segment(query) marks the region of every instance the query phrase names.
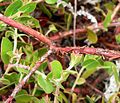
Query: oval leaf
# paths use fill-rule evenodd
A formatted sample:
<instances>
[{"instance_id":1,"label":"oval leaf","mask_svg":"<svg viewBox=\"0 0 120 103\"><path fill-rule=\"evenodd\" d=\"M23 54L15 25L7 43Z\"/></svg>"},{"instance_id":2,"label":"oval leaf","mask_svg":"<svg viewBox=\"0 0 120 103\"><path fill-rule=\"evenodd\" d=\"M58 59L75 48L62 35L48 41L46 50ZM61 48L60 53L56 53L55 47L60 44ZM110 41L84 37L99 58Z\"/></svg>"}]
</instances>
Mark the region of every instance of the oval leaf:
<instances>
[{"instance_id":1,"label":"oval leaf","mask_svg":"<svg viewBox=\"0 0 120 103\"><path fill-rule=\"evenodd\" d=\"M103 25L105 29L108 27L111 21L111 19L112 11L109 10L107 15L104 21L103 20Z\"/></svg>"},{"instance_id":2,"label":"oval leaf","mask_svg":"<svg viewBox=\"0 0 120 103\"><path fill-rule=\"evenodd\" d=\"M1 58L4 63L7 64L9 63L10 58L7 54L7 52L12 51L13 45L12 47L12 43L8 38L4 37L2 40L1 47Z\"/></svg>"},{"instance_id":3,"label":"oval leaf","mask_svg":"<svg viewBox=\"0 0 120 103\"><path fill-rule=\"evenodd\" d=\"M9 5L5 11L4 15L7 16L11 16L16 13L18 12L18 10L22 5L23 4L21 0L16 0L16 1Z\"/></svg>"},{"instance_id":4,"label":"oval leaf","mask_svg":"<svg viewBox=\"0 0 120 103\"><path fill-rule=\"evenodd\" d=\"M34 11L36 7L36 3L29 3L25 5L20 8L19 7L19 11L22 11L22 13L30 13Z\"/></svg>"},{"instance_id":5,"label":"oval leaf","mask_svg":"<svg viewBox=\"0 0 120 103\"><path fill-rule=\"evenodd\" d=\"M97 42L98 41L98 37L97 36L92 30L88 29L87 30L87 37L91 44L92 43L93 44Z\"/></svg>"},{"instance_id":6,"label":"oval leaf","mask_svg":"<svg viewBox=\"0 0 120 103\"><path fill-rule=\"evenodd\" d=\"M55 60L51 62L51 65L53 78L60 78L61 76L62 70L62 66L60 62L56 60Z\"/></svg>"},{"instance_id":7,"label":"oval leaf","mask_svg":"<svg viewBox=\"0 0 120 103\"><path fill-rule=\"evenodd\" d=\"M45 92L49 94L50 93L52 92L54 88L53 87L52 83L48 80L45 79L41 76L37 76L37 80L38 84Z\"/></svg>"},{"instance_id":8,"label":"oval leaf","mask_svg":"<svg viewBox=\"0 0 120 103\"><path fill-rule=\"evenodd\" d=\"M97 70L97 67L101 66L100 65L100 64L97 60L93 59L89 59L85 61L82 66L84 67L82 68L86 68L86 71L83 73L82 78L87 78Z\"/></svg>"},{"instance_id":9,"label":"oval leaf","mask_svg":"<svg viewBox=\"0 0 120 103\"><path fill-rule=\"evenodd\" d=\"M78 85L81 85L85 83L86 82L84 78L79 78L77 82Z\"/></svg>"}]
</instances>

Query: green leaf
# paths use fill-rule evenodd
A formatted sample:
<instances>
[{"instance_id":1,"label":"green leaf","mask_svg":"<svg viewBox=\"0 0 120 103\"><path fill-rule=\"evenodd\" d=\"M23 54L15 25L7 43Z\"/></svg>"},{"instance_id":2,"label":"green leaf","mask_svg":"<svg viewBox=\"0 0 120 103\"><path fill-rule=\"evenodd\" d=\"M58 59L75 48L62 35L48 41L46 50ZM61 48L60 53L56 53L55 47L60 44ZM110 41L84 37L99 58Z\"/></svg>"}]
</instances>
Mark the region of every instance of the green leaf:
<instances>
[{"instance_id":1,"label":"green leaf","mask_svg":"<svg viewBox=\"0 0 120 103\"><path fill-rule=\"evenodd\" d=\"M103 68L107 71L110 76L113 74L113 70L111 69L116 65L114 63L107 61L105 61L104 64Z\"/></svg>"},{"instance_id":2,"label":"green leaf","mask_svg":"<svg viewBox=\"0 0 120 103\"><path fill-rule=\"evenodd\" d=\"M86 78L85 79L87 78L94 73L97 69L98 66L99 68L100 64L97 60L93 59L89 59L85 61L84 61L82 65L84 69L85 67L86 69L87 70L83 73L82 78Z\"/></svg>"},{"instance_id":3,"label":"green leaf","mask_svg":"<svg viewBox=\"0 0 120 103\"><path fill-rule=\"evenodd\" d=\"M34 11L36 7L36 3L29 3L19 8L19 11L22 11L22 13L30 13Z\"/></svg>"},{"instance_id":4,"label":"green leaf","mask_svg":"<svg viewBox=\"0 0 120 103\"><path fill-rule=\"evenodd\" d=\"M19 91L15 97L16 102L19 103L30 103L32 100L32 103L41 103L41 101L37 98L31 95L28 95L28 94L26 90L21 90L20 93Z\"/></svg>"},{"instance_id":5,"label":"green leaf","mask_svg":"<svg viewBox=\"0 0 120 103\"><path fill-rule=\"evenodd\" d=\"M0 31L2 31L6 30L6 28L7 24L6 24L1 21L0 22Z\"/></svg>"},{"instance_id":6,"label":"green leaf","mask_svg":"<svg viewBox=\"0 0 120 103\"><path fill-rule=\"evenodd\" d=\"M81 63L84 57L82 54L79 54L71 53L71 57L70 66L72 67L76 66Z\"/></svg>"},{"instance_id":7,"label":"green leaf","mask_svg":"<svg viewBox=\"0 0 120 103\"><path fill-rule=\"evenodd\" d=\"M54 24L50 24L52 25L49 25L49 30L53 32L54 33L58 31Z\"/></svg>"},{"instance_id":8,"label":"green leaf","mask_svg":"<svg viewBox=\"0 0 120 103\"><path fill-rule=\"evenodd\" d=\"M73 14L69 13L67 19L67 29L68 31L72 22L72 15Z\"/></svg>"},{"instance_id":9,"label":"green leaf","mask_svg":"<svg viewBox=\"0 0 120 103\"><path fill-rule=\"evenodd\" d=\"M45 14L50 18L52 17L52 14L49 9L46 8L46 6L40 3L41 4L38 4L39 7L41 11Z\"/></svg>"},{"instance_id":10,"label":"green leaf","mask_svg":"<svg viewBox=\"0 0 120 103\"><path fill-rule=\"evenodd\" d=\"M7 54L7 52L12 51L13 47L12 43L8 38L4 37L2 38L1 49L1 57L2 61L6 64L8 64L10 60L10 58Z\"/></svg>"},{"instance_id":11,"label":"green leaf","mask_svg":"<svg viewBox=\"0 0 120 103\"><path fill-rule=\"evenodd\" d=\"M113 2L108 2L105 4L104 5L107 9L112 11L114 9L115 5Z\"/></svg>"},{"instance_id":12,"label":"green leaf","mask_svg":"<svg viewBox=\"0 0 120 103\"><path fill-rule=\"evenodd\" d=\"M92 30L88 29L87 30L87 37L91 44L92 43L93 44L97 42L98 41L98 37L97 36Z\"/></svg>"},{"instance_id":13,"label":"green leaf","mask_svg":"<svg viewBox=\"0 0 120 103\"><path fill-rule=\"evenodd\" d=\"M65 103L68 103L68 99L67 98L65 95L66 94L62 94L64 93L60 91L60 96L59 97L63 100L64 100ZM62 103L61 101L60 103Z\"/></svg>"},{"instance_id":14,"label":"green leaf","mask_svg":"<svg viewBox=\"0 0 120 103\"><path fill-rule=\"evenodd\" d=\"M42 63L38 69L36 70L41 71L42 71L46 69L47 67L47 62L43 62L45 63Z\"/></svg>"},{"instance_id":15,"label":"green leaf","mask_svg":"<svg viewBox=\"0 0 120 103\"><path fill-rule=\"evenodd\" d=\"M62 70L62 66L60 62L56 60L55 60L50 63L51 65L53 78L56 78L57 79L61 77Z\"/></svg>"},{"instance_id":16,"label":"green leaf","mask_svg":"<svg viewBox=\"0 0 120 103\"><path fill-rule=\"evenodd\" d=\"M87 81L83 78L79 78L77 82L77 85L81 85L85 83Z\"/></svg>"},{"instance_id":17,"label":"green leaf","mask_svg":"<svg viewBox=\"0 0 120 103\"><path fill-rule=\"evenodd\" d=\"M6 85L10 84L10 81L9 80L4 78L0 78L0 83Z\"/></svg>"},{"instance_id":18,"label":"green leaf","mask_svg":"<svg viewBox=\"0 0 120 103\"><path fill-rule=\"evenodd\" d=\"M5 32L5 37L8 37L6 38L12 37L12 39L14 35L14 31L8 30Z\"/></svg>"},{"instance_id":19,"label":"green leaf","mask_svg":"<svg viewBox=\"0 0 120 103\"><path fill-rule=\"evenodd\" d=\"M17 93L16 96L23 95L24 94L28 94L26 90L23 89Z\"/></svg>"},{"instance_id":20,"label":"green leaf","mask_svg":"<svg viewBox=\"0 0 120 103\"><path fill-rule=\"evenodd\" d=\"M118 35L115 35L115 37L117 44L120 44L120 34L116 34Z\"/></svg>"},{"instance_id":21,"label":"green leaf","mask_svg":"<svg viewBox=\"0 0 120 103\"><path fill-rule=\"evenodd\" d=\"M47 80L41 76L39 76L41 75L37 76L37 82L40 87L48 94L52 92L54 88L52 84L49 80Z\"/></svg>"},{"instance_id":22,"label":"green leaf","mask_svg":"<svg viewBox=\"0 0 120 103\"><path fill-rule=\"evenodd\" d=\"M32 101L32 96L30 96L27 94L21 94L23 95L19 95L15 97L16 103L30 103L28 102Z\"/></svg>"},{"instance_id":23,"label":"green leaf","mask_svg":"<svg viewBox=\"0 0 120 103\"><path fill-rule=\"evenodd\" d=\"M11 16L16 13L17 13L19 9L23 4L21 0L17 0L15 1L7 7L7 8L4 13L5 16Z\"/></svg>"},{"instance_id":24,"label":"green leaf","mask_svg":"<svg viewBox=\"0 0 120 103\"><path fill-rule=\"evenodd\" d=\"M4 78L9 80L11 84L12 83L16 83L16 85L19 81L20 74L14 73L15 72L7 74L6 75L5 73Z\"/></svg>"},{"instance_id":25,"label":"green leaf","mask_svg":"<svg viewBox=\"0 0 120 103\"><path fill-rule=\"evenodd\" d=\"M113 74L115 78L117 84L118 82L119 84L119 75L117 71L116 65L114 63L107 61L104 63L105 64L103 65L107 67L103 67L109 74L110 75L112 75Z\"/></svg>"},{"instance_id":26,"label":"green leaf","mask_svg":"<svg viewBox=\"0 0 120 103\"><path fill-rule=\"evenodd\" d=\"M117 71L116 65L112 66L113 73L117 84L119 84L120 80L119 77L119 73Z\"/></svg>"},{"instance_id":27,"label":"green leaf","mask_svg":"<svg viewBox=\"0 0 120 103\"><path fill-rule=\"evenodd\" d=\"M86 103L96 103L88 96L87 95L85 99Z\"/></svg>"},{"instance_id":28,"label":"green leaf","mask_svg":"<svg viewBox=\"0 0 120 103\"><path fill-rule=\"evenodd\" d=\"M44 1L48 4L54 4L58 1L56 0L46 0Z\"/></svg>"},{"instance_id":29,"label":"green leaf","mask_svg":"<svg viewBox=\"0 0 120 103\"><path fill-rule=\"evenodd\" d=\"M46 102L45 98L41 97L43 98L40 100L40 103L46 103L45 100Z\"/></svg>"},{"instance_id":30,"label":"green leaf","mask_svg":"<svg viewBox=\"0 0 120 103\"><path fill-rule=\"evenodd\" d=\"M104 21L103 20L103 25L106 30L109 25L111 21L111 19L112 11L109 10Z\"/></svg>"},{"instance_id":31,"label":"green leaf","mask_svg":"<svg viewBox=\"0 0 120 103\"><path fill-rule=\"evenodd\" d=\"M27 26L34 28L40 28L40 26L39 21L31 16L27 15L23 15L25 16L21 16L17 18L17 21Z\"/></svg>"}]
</instances>

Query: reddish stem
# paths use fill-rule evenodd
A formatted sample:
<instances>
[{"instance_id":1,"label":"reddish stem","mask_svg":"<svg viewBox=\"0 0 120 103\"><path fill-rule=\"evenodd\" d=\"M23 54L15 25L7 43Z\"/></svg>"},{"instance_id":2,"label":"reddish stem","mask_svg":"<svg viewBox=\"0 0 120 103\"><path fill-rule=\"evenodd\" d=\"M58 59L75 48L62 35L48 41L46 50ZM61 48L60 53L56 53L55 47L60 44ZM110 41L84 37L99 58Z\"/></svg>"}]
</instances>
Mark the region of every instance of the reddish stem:
<instances>
[{"instance_id":1,"label":"reddish stem","mask_svg":"<svg viewBox=\"0 0 120 103\"><path fill-rule=\"evenodd\" d=\"M52 46L52 42L49 40L51 39L49 39L39 32L26 26L15 21L5 16L3 16L0 12L0 20L9 25L19 29L20 30L21 30L26 33L29 34L34 37L40 41L44 42L45 43L50 46L51 44Z\"/></svg>"}]
</instances>

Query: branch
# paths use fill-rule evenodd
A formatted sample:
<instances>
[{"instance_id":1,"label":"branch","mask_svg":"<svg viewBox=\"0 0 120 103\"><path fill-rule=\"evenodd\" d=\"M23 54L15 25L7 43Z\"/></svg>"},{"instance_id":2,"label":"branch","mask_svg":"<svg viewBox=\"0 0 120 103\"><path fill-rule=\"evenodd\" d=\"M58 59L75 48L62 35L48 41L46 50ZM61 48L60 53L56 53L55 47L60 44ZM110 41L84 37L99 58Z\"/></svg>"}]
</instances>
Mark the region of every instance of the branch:
<instances>
[{"instance_id":1,"label":"branch","mask_svg":"<svg viewBox=\"0 0 120 103\"><path fill-rule=\"evenodd\" d=\"M41 56L40 62L39 60L31 70L23 79L15 88L12 93L9 97L5 102L6 103L12 103L13 98L14 98L19 91L20 91L27 81L31 76L40 66L45 60L52 52L50 49L42 58Z\"/></svg>"},{"instance_id":2,"label":"branch","mask_svg":"<svg viewBox=\"0 0 120 103\"><path fill-rule=\"evenodd\" d=\"M49 39L39 32L26 26L15 21L5 16L3 16L0 12L0 20L9 25L19 29L20 31L21 29L24 33L29 34L34 37L40 41L43 41L41 42L45 43L50 46L51 44L52 46L52 43L50 39Z\"/></svg>"},{"instance_id":3,"label":"branch","mask_svg":"<svg viewBox=\"0 0 120 103\"><path fill-rule=\"evenodd\" d=\"M56 52L64 54L65 53L69 53L73 52L81 54L87 54L98 55L103 56L109 59L110 60L120 58L120 52L119 52L112 50L98 48L88 47L67 47L63 48L59 47L53 47L53 48Z\"/></svg>"},{"instance_id":4,"label":"branch","mask_svg":"<svg viewBox=\"0 0 120 103\"><path fill-rule=\"evenodd\" d=\"M68 36L72 36L74 32L73 30L69 30L71 31L60 32L56 34L55 35L50 37L50 39L56 41L63 38ZM103 24L101 23L99 23L97 28L96 29L93 25L86 27L92 30L100 29L104 29ZM76 29L76 31L75 31L77 35L79 35L87 32L86 28L81 28L83 29ZM111 27L115 27L120 26L120 22L119 21L117 22L113 22L108 26Z\"/></svg>"},{"instance_id":5,"label":"branch","mask_svg":"<svg viewBox=\"0 0 120 103\"><path fill-rule=\"evenodd\" d=\"M106 50L100 48L96 48L82 47L68 47L64 48L53 46L53 45L50 39L46 37L40 33L30 28L15 21L9 18L4 16L1 14L0 15L0 20L6 23L7 24L17 28L20 30L21 30L26 33L29 34L34 37L38 40L43 42L50 46L50 48L56 52L66 53L74 51L79 53L86 54L101 55L109 58L112 59L120 58L120 52L118 52L111 50L106 49ZM78 29L78 31L76 29L76 32L84 31L86 30L84 29ZM120 21L118 24L114 23L114 27L116 25L120 25ZM100 29L101 28L103 27L102 24L99 24ZM70 32L67 34L66 32L66 35L70 34L71 33L72 35L72 31L68 31ZM113 24L110 25L113 26ZM93 26L90 27L93 28Z\"/></svg>"}]
</instances>

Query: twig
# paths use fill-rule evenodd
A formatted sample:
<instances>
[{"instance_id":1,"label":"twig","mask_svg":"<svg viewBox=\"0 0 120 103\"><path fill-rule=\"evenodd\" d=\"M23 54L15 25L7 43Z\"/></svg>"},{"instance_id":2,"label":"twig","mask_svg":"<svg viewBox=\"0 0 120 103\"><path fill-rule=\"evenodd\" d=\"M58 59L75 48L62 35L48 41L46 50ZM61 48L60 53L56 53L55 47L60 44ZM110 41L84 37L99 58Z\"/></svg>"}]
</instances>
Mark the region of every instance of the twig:
<instances>
[{"instance_id":1,"label":"twig","mask_svg":"<svg viewBox=\"0 0 120 103\"><path fill-rule=\"evenodd\" d=\"M72 35L74 31L73 30L69 30L71 31L60 32L51 37L50 38L50 39L55 41L63 38L68 36ZM84 28L82 29L76 29L75 33L77 34L77 33L81 34L79 33L86 33L86 29Z\"/></svg>"},{"instance_id":2,"label":"twig","mask_svg":"<svg viewBox=\"0 0 120 103\"><path fill-rule=\"evenodd\" d=\"M99 55L103 56L109 59L110 60L120 58L120 52L119 52L112 50L104 49L100 48L86 47L67 47L63 48L59 47L53 47L54 50L59 53L59 52L63 54L65 53L69 53L73 52L81 54L86 54Z\"/></svg>"},{"instance_id":3,"label":"twig","mask_svg":"<svg viewBox=\"0 0 120 103\"><path fill-rule=\"evenodd\" d=\"M50 39L56 41L63 38L68 36L72 36L74 32L73 30L69 30L71 31L60 32L56 34L55 35L50 37ZM93 28L95 27L93 25L86 27L92 30L100 29L104 29L103 25L101 24L103 23L99 23L97 28ZM76 29L75 33L76 31L76 35L77 33L79 35L87 32L86 28L82 28L80 29ZM114 27L120 26L120 22L119 21L117 22L112 22L109 26L109 27L113 27L116 26Z\"/></svg>"},{"instance_id":4,"label":"twig","mask_svg":"<svg viewBox=\"0 0 120 103\"><path fill-rule=\"evenodd\" d=\"M9 97L5 102L6 103L12 103L13 98L16 96L16 95L21 89L25 84L30 77L39 67L45 60L52 52L50 49L40 60L40 62L39 60L31 70L23 79L15 88L12 93Z\"/></svg>"},{"instance_id":5,"label":"twig","mask_svg":"<svg viewBox=\"0 0 120 103\"><path fill-rule=\"evenodd\" d=\"M29 34L34 37L40 41L44 42L45 43L50 46L51 44L52 46L52 43L49 39L39 32L26 26L15 21L5 16L0 13L0 20L7 24L19 29L20 30L24 31L25 33Z\"/></svg>"},{"instance_id":6,"label":"twig","mask_svg":"<svg viewBox=\"0 0 120 103\"><path fill-rule=\"evenodd\" d=\"M52 41L48 38L46 37L42 34L30 28L15 21L9 18L4 16L1 14L0 15L0 20L6 23L7 24L19 29L20 30L21 30L26 33L29 34L34 37L38 40L43 42L44 43L45 43L50 46L50 48L56 52L67 53L73 51L84 54L90 54L97 55L101 55L109 58L112 59L120 58L120 52L118 52L106 49L106 50L99 48L82 47L66 47L64 48L53 46ZM102 24L98 24L100 25L98 26L102 28ZM72 34L72 31L69 32Z\"/></svg>"},{"instance_id":7,"label":"twig","mask_svg":"<svg viewBox=\"0 0 120 103\"><path fill-rule=\"evenodd\" d=\"M76 23L77 11L77 0L74 0L74 21L73 26L74 24L73 28L74 26L73 35L73 44L75 48L76 44Z\"/></svg>"}]
</instances>

